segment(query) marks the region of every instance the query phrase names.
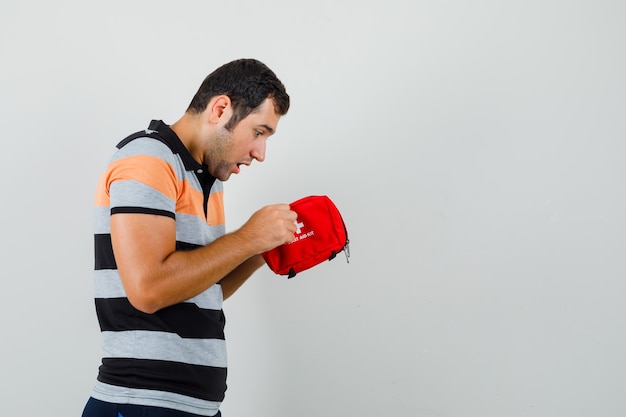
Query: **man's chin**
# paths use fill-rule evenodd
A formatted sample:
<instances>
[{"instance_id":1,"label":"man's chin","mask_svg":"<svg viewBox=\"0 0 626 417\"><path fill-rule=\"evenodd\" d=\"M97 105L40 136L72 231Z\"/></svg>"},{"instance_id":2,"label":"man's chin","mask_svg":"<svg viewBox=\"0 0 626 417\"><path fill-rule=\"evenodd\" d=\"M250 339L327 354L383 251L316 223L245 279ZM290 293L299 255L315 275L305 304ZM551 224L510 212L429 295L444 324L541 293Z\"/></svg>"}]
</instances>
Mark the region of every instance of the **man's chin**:
<instances>
[{"instance_id":1,"label":"man's chin","mask_svg":"<svg viewBox=\"0 0 626 417\"><path fill-rule=\"evenodd\" d=\"M233 173L237 174L239 172L239 168L237 166L234 171L230 169L220 169L216 170L216 172L210 174L221 181L227 181Z\"/></svg>"},{"instance_id":2,"label":"man's chin","mask_svg":"<svg viewBox=\"0 0 626 417\"><path fill-rule=\"evenodd\" d=\"M228 180L230 178L231 174L230 172L226 173L223 173L219 175L217 175L214 177L221 181L224 182Z\"/></svg>"}]
</instances>

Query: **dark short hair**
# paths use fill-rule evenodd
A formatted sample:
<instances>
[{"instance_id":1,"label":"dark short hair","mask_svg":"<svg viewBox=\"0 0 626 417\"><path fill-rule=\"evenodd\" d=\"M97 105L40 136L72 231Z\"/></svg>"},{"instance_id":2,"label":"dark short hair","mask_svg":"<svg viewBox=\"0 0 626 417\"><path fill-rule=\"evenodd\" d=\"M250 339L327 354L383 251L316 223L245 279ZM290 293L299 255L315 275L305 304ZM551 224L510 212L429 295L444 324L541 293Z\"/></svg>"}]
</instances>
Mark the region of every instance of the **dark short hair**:
<instances>
[{"instance_id":1,"label":"dark short hair","mask_svg":"<svg viewBox=\"0 0 626 417\"><path fill-rule=\"evenodd\" d=\"M253 59L240 59L224 64L206 77L188 107L187 112L194 113L200 113L204 111L212 98L219 95L227 95L231 100L234 114L225 127L230 130L262 104L268 98L273 99L275 110L281 116L286 114L290 105L290 99L283 84L276 76L273 71L260 61Z\"/></svg>"}]
</instances>

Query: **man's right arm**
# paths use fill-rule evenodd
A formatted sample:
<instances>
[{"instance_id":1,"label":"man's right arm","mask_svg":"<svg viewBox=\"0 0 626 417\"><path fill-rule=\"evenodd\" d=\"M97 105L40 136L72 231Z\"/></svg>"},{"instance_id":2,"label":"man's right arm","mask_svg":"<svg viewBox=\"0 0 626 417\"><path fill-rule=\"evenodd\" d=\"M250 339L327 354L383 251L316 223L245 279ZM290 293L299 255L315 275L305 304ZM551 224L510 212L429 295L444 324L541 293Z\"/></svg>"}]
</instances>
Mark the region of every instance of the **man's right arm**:
<instances>
[{"instance_id":1,"label":"man's right arm","mask_svg":"<svg viewBox=\"0 0 626 417\"><path fill-rule=\"evenodd\" d=\"M295 230L296 213L291 211L288 204L278 204L264 207L253 214L249 220L237 231L224 235L208 245L191 251L176 251L176 226L173 218L148 214L122 213L111 215L111 238L116 262L128 299L135 308L148 314L196 296L220 280L245 261L252 257L275 247L292 241Z\"/></svg>"}]
</instances>

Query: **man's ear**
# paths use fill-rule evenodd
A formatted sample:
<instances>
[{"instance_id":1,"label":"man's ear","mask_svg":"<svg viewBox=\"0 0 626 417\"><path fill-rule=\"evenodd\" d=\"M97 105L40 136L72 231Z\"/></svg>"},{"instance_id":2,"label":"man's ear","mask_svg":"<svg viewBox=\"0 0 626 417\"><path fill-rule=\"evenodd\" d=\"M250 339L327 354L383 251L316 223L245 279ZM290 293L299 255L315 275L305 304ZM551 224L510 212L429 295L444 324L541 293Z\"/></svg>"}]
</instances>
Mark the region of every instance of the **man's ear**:
<instances>
[{"instance_id":1,"label":"man's ear","mask_svg":"<svg viewBox=\"0 0 626 417\"><path fill-rule=\"evenodd\" d=\"M209 103L207 107L209 118L210 123L214 124L218 124L221 120L223 124L229 120L232 115L232 111L231 100L227 95L220 95L213 98Z\"/></svg>"}]
</instances>

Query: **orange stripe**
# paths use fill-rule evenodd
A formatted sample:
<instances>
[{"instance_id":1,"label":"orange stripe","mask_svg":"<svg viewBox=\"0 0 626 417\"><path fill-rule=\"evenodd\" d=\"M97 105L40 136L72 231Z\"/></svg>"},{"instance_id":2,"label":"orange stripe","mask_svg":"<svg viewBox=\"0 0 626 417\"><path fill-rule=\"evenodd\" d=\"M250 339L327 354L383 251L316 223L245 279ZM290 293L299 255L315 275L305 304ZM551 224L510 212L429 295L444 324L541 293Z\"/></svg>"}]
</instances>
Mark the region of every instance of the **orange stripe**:
<instances>
[{"instance_id":1,"label":"orange stripe","mask_svg":"<svg viewBox=\"0 0 626 417\"><path fill-rule=\"evenodd\" d=\"M105 207L110 205L110 200L108 190L105 184L106 177L106 173L103 173L100 177L98 183L94 200L94 205L96 206Z\"/></svg>"},{"instance_id":2,"label":"orange stripe","mask_svg":"<svg viewBox=\"0 0 626 417\"><path fill-rule=\"evenodd\" d=\"M178 213L197 216L204 219L203 198L203 193L194 188L186 179L181 184L180 194L176 202L176 212Z\"/></svg>"},{"instance_id":3,"label":"orange stripe","mask_svg":"<svg viewBox=\"0 0 626 417\"><path fill-rule=\"evenodd\" d=\"M160 158L146 155L137 155L121 159L110 163L106 171L101 178L98 187L95 204L101 206L108 205L109 193L110 186L114 181L125 180L135 180L155 189L167 197L175 201L177 196L179 187L177 176L170 164Z\"/></svg>"},{"instance_id":4,"label":"orange stripe","mask_svg":"<svg viewBox=\"0 0 626 417\"><path fill-rule=\"evenodd\" d=\"M225 224L224 205L223 191L218 191L220 192L215 192L210 195L207 208L207 223L212 226L216 226Z\"/></svg>"}]
</instances>

